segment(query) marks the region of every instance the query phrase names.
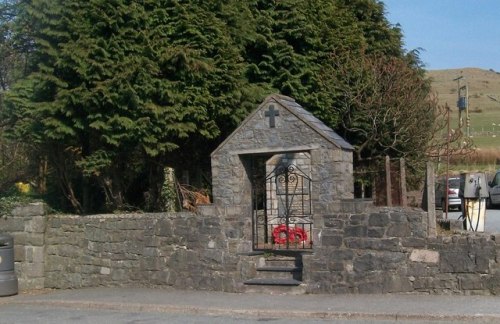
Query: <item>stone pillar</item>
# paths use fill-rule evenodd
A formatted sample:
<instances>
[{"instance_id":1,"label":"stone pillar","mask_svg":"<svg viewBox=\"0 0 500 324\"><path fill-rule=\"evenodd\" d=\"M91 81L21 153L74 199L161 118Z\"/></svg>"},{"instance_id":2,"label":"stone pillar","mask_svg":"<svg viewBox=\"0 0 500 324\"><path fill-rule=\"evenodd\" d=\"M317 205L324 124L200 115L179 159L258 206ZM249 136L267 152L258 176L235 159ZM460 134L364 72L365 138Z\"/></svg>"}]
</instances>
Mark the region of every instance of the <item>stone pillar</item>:
<instances>
[{"instance_id":1,"label":"stone pillar","mask_svg":"<svg viewBox=\"0 0 500 324\"><path fill-rule=\"evenodd\" d=\"M12 220L22 225L24 225L22 231L11 233L14 238L15 267L19 282L19 291L31 289L40 289L44 288L45 274L44 275L45 245L46 213L44 203L32 203L27 205L16 207L12 213Z\"/></svg>"}]
</instances>

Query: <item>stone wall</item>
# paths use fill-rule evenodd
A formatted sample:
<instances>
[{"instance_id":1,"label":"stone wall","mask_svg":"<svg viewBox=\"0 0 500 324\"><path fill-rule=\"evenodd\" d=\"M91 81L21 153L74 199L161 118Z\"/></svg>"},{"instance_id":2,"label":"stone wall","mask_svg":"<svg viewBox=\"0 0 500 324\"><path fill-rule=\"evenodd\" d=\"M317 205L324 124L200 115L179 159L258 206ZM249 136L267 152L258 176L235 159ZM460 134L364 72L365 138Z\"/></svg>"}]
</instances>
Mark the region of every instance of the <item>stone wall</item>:
<instances>
[{"instance_id":1,"label":"stone wall","mask_svg":"<svg viewBox=\"0 0 500 324\"><path fill-rule=\"evenodd\" d=\"M402 208L372 208L362 212L341 213L324 216L322 228L318 234L321 243L316 246L313 254L304 256L304 277L310 293L381 293L410 292L448 294L452 293L467 294L500 294L500 235L491 235L478 233L460 232L455 233L449 232L434 238L427 237L426 213L420 209Z\"/></svg>"},{"instance_id":2,"label":"stone wall","mask_svg":"<svg viewBox=\"0 0 500 324\"><path fill-rule=\"evenodd\" d=\"M233 292L242 291L242 280L249 277L255 269L256 257L243 253L252 247L241 248L240 231L251 225L241 221L240 226L226 226L222 220L241 218L241 210L230 208L220 210L212 205L202 206L198 214L188 213L167 213L81 216L67 215L46 215L43 204L34 204L14 210L13 216L0 217L0 229L14 236L16 269L21 290L41 288L74 288L100 286L171 286L186 289L201 289ZM342 212L329 214L315 219L317 243L312 253L303 255L304 270L302 277L309 293L366 293L411 292L438 294L500 294L500 235L492 235L461 232L427 238L426 213L419 209L385 208L370 207L369 203L351 200L341 203Z\"/></svg>"},{"instance_id":3,"label":"stone wall","mask_svg":"<svg viewBox=\"0 0 500 324\"><path fill-rule=\"evenodd\" d=\"M103 286L171 286L189 289L207 289L225 291L234 291L238 263L239 259L237 255L228 253L228 243L220 224L220 219L212 206L205 206L203 216L187 212L175 213L76 216L72 215L45 215L43 205L33 204L28 206L16 208L12 216L0 218L0 228L14 237L16 272L19 278L20 290L46 288L73 288Z\"/></svg>"}]
</instances>

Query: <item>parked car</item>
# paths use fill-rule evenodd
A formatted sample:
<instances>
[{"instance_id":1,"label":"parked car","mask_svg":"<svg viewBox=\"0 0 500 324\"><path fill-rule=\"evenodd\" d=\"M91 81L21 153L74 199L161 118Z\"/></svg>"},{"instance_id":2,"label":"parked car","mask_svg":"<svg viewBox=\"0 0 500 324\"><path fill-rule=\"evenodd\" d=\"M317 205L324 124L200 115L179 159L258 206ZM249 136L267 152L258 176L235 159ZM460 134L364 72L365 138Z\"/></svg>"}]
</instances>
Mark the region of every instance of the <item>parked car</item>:
<instances>
[{"instance_id":1,"label":"parked car","mask_svg":"<svg viewBox=\"0 0 500 324\"><path fill-rule=\"evenodd\" d=\"M489 196L486 201L486 208L490 209L495 207L500 206L500 170L495 173L495 174L492 180L488 182L488 190Z\"/></svg>"},{"instance_id":2,"label":"parked car","mask_svg":"<svg viewBox=\"0 0 500 324\"><path fill-rule=\"evenodd\" d=\"M455 208L460 210L462 205L462 201L460 197L459 198L460 178L458 177L449 177L448 180L448 210ZM437 181L435 191L435 201L436 207L440 207L445 209L446 189L446 178L442 178Z\"/></svg>"}]
</instances>

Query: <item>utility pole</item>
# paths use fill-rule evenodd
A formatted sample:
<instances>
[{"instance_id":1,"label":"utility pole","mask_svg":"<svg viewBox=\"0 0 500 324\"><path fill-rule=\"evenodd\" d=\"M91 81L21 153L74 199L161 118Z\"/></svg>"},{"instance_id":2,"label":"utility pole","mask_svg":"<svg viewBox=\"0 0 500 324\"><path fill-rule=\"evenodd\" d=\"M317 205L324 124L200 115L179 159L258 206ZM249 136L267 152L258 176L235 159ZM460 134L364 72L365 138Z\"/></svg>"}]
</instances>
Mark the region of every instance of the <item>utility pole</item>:
<instances>
[{"instance_id":1,"label":"utility pole","mask_svg":"<svg viewBox=\"0 0 500 324\"><path fill-rule=\"evenodd\" d=\"M459 110L459 128L463 127L462 111L465 111L466 117L466 136L470 138L470 126L469 105L468 84L464 76L460 76L452 80L457 82L457 90L458 95L457 106ZM463 79L463 86L461 83Z\"/></svg>"},{"instance_id":2,"label":"utility pole","mask_svg":"<svg viewBox=\"0 0 500 324\"><path fill-rule=\"evenodd\" d=\"M448 218L449 204L449 175L450 153L449 149L450 139L450 110L451 110L447 104L445 105L447 112L447 131L446 152L446 170L445 185L446 183L445 190L445 201L444 206L441 207L445 209L445 220L449 219Z\"/></svg>"}]
</instances>

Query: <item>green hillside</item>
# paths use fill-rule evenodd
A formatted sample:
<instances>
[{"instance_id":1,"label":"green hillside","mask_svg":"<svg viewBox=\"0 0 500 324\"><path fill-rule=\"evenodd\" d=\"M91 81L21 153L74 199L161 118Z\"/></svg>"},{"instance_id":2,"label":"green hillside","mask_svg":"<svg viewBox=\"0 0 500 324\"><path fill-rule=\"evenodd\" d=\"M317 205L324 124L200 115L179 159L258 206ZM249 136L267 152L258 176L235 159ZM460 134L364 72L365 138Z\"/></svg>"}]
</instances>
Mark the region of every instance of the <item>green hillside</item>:
<instances>
[{"instance_id":1,"label":"green hillside","mask_svg":"<svg viewBox=\"0 0 500 324\"><path fill-rule=\"evenodd\" d=\"M463 76L462 85L464 80L467 82L469 91L469 102L470 132L475 144L479 148L496 148L500 149L500 72L496 72L492 70L485 70L474 68L465 68L461 69L435 70L428 71L429 76L433 81L433 87L438 96L439 103L443 105L446 103L452 108L451 122L452 128L458 127L457 88L457 81L453 80L460 76ZM463 113L464 120L465 122L465 113Z\"/></svg>"}]
</instances>

